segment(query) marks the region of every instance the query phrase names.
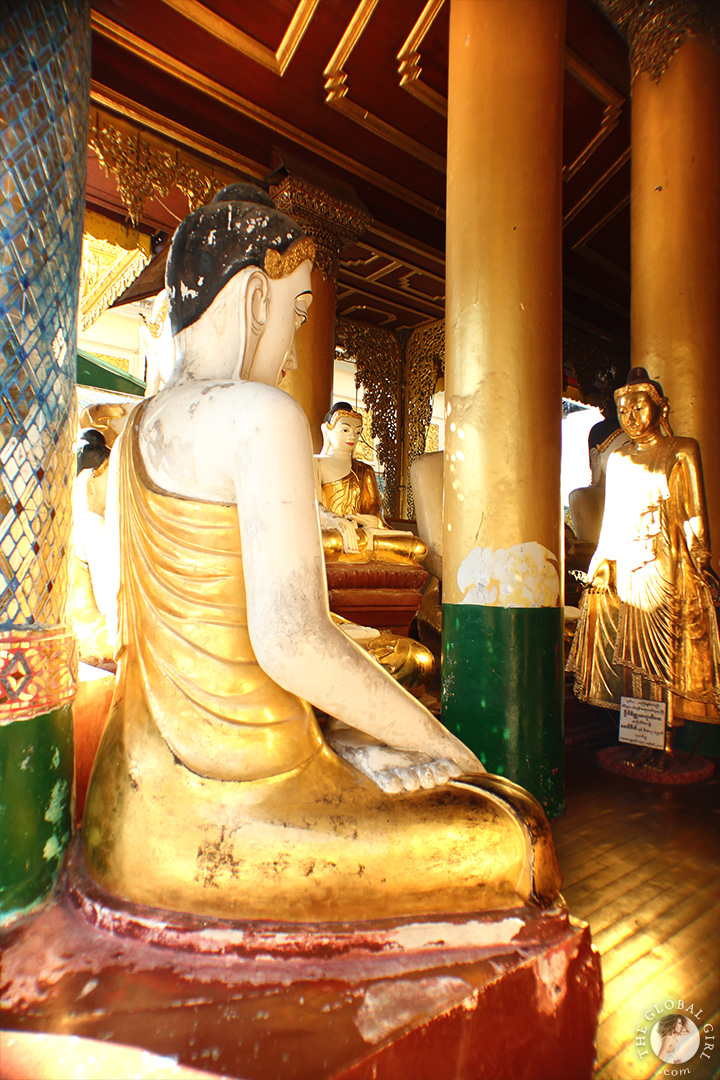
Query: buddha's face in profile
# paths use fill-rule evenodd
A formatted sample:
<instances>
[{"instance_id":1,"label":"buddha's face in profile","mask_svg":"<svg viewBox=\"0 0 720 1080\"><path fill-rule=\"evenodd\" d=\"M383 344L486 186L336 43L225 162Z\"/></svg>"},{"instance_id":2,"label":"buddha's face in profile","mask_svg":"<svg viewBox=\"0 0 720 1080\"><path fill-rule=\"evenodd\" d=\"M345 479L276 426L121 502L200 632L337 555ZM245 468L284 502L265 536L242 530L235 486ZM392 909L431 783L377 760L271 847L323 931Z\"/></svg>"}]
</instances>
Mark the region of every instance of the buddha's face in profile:
<instances>
[{"instance_id":1,"label":"buddha's face in profile","mask_svg":"<svg viewBox=\"0 0 720 1080\"><path fill-rule=\"evenodd\" d=\"M311 285L311 263L306 261L285 277L277 279L269 279L266 316L248 375L248 380L278 387L287 371L297 368L295 345L296 331L306 320L312 298Z\"/></svg>"},{"instance_id":2,"label":"buddha's face in profile","mask_svg":"<svg viewBox=\"0 0 720 1080\"><path fill-rule=\"evenodd\" d=\"M620 397L618 403L618 415L622 428L631 440L635 441L653 433L658 430L661 418L661 407L645 390L627 391Z\"/></svg>"},{"instance_id":3,"label":"buddha's face in profile","mask_svg":"<svg viewBox=\"0 0 720 1080\"><path fill-rule=\"evenodd\" d=\"M340 417L334 426L327 431L327 439L329 443L329 453L344 454L353 454L360 437L362 428L362 420L349 417Z\"/></svg>"}]
</instances>

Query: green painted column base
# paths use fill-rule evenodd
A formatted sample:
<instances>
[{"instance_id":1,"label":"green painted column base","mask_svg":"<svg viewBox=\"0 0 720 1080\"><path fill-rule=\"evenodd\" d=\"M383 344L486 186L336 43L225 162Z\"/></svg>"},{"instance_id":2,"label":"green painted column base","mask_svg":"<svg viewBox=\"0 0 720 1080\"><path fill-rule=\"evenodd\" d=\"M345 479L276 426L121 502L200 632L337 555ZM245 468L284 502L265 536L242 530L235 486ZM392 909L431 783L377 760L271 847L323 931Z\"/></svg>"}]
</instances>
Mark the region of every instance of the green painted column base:
<instances>
[{"instance_id":1,"label":"green painted column base","mask_svg":"<svg viewBox=\"0 0 720 1080\"><path fill-rule=\"evenodd\" d=\"M489 772L509 778L534 794L551 819L564 811L564 732L563 609L540 608L526 609L443 604L442 718L444 725L475 752Z\"/></svg>"},{"instance_id":2,"label":"green painted column base","mask_svg":"<svg viewBox=\"0 0 720 1080\"><path fill-rule=\"evenodd\" d=\"M70 839L73 784L73 746L72 707L67 705L45 714L0 725L0 922L26 911L47 895L53 885L66 847Z\"/></svg>"}]
</instances>

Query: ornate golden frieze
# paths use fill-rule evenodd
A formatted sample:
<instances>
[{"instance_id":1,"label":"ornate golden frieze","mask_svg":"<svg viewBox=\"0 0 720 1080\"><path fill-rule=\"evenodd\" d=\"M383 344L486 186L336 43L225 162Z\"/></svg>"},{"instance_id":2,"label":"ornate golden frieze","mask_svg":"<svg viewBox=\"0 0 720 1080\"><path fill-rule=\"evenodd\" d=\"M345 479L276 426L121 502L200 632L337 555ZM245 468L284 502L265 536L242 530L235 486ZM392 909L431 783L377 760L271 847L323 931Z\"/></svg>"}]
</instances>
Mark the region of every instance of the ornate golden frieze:
<instances>
[{"instance_id":1,"label":"ornate golden frieze","mask_svg":"<svg viewBox=\"0 0 720 1080\"><path fill-rule=\"evenodd\" d=\"M720 6L716 0L654 0L597 0L629 43L633 77L646 72L656 82L661 79L671 58L689 34L708 34L716 44L720 43Z\"/></svg>"},{"instance_id":2,"label":"ornate golden frieze","mask_svg":"<svg viewBox=\"0 0 720 1080\"><path fill-rule=\"evenodd\" d=\"M282 76L294 55L318 5L319 0L300 0L278 48L274 51L196 0L162 0L166 5L179 13L189 21L230 46L247 58Z\"/></svg>"},{"instance_id":3,"label":"ornate golden frieze","mask_svg":"<svg viewBox=\"0 0 720 1080\"><path fill-rule=\"evenodd\" d=\"M356 365L356 385L362 386L365 406L370 412L372 437L378 440L377 451L378 459L384 470L385 480L384 504L386 513L393 518L400 515L399 469L400 447L402 432L400 387L401 383L401 353L399 339L389 331L339 318L336 322L336 347L341 354Z\"/></svg>"},{"instance_id":4,"label":"ornate golden frieze","mask_svg":"<svg viewBox=\"0 0 720 1080\"><path fill-rule=\"evenodd\" d=\"M88 139L89 145L96 153L106 173L115 177L119 194L134 225L140 220L146 199L167 196L172 187L177 186L187 198L189 209L193 210L209 201L214 194L234 178L226 173L219 174L215 169L189 157L178 149L162 143L147 134L97 112L91 126Z\"/></svg>"},{"instance_id":5,"label":"ornate golden frieze","mask_svg":"<svg viewBox=\"0 0 720 1080\"><path fill-rule=\"evenodd\" d=\"M439 427L437 424L431 423L428 428L424 453L431 453L439 451Z\"/></svg>"},{"instance_id":6,"label":"ornate golden frieze","mask_svg":"<svg viewBox=\"0 0 720 1080\"><path fill-rule=\"evenodd\" d=\"M343 249L358 239L366 230L372 219L367 210L360 205L354 205L338 198L302 178L290 175L270 191L277 208L297 222L316 242L315 268L320 269L325 280L337 280L338 256Z\"/></svg>"},{"instance_id":7,"label":"ornate golden frieze","mask_svg":"<svg viewBox=\"0 0 720 1080\"><path fill-rule=\"evenodd\" d=\"M150 260L151 244L149 236L97 214L86 211L83 235L81 274L79 323L81 332L86 330L135 279Z\"/></svg>"},{"instance_id":8,"label":"ornate golden frieze","mask_svg":"<svg viewBox=\"0 0 720 1080\"><path fill-rule=\"evenodd\" d=\"M99 109L104 117L110 109L108 120L117 125L119 115L127 122L184 148L202 155L206 158L239 173L259 179L267 174L266 164L260 165L247 158L136 102L113 89L104 87L93 79L90 92L91 108Z\"/></svg>"},{"instance_id":9,"label":"ornate golden frieze","mask_svg":"<svg viewBox=\"0 0 720 1080\"><path fill-rule=\"evenodd\" d=\"M351 100L348 96L348 78L345 66L371 18L379 0L361 0L323 73L325 80L326 102L342 114L400 149L410 154L441 173L445 173L445 158Z\"/></svg>"}]
</instances>

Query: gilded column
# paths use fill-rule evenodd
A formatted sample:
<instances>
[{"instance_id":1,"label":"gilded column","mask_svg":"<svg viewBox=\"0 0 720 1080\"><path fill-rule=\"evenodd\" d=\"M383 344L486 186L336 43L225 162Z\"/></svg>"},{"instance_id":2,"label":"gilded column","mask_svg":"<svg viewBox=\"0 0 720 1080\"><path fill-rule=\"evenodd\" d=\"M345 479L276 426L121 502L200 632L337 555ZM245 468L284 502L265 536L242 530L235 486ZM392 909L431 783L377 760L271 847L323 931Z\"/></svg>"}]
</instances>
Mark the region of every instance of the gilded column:
<instances>
[{"instance_id":1,"label":"gilded column","mask_svg":"<svg viewBox=\"0 0 720 1080\"><path fill-rule=\"evenodd\" d=\"M0 268L0 596L0 920L29 908L49 891L70 835L73 759L71 700L74 694L77 667L75 639L65 620L71 526L77 313L83 221L89 91L90 30L89 3L76 0L4 0L0 5L0 84L4 177L0 197L1 259Z\"/></svg>"},{"instance_id":2,"label":"gilded column","mask_svg":"<svg viewBox=\"0 0 720 1080\"><path fill-rule=\"evenodd\" d=\"M709 0L666 0L651 7L636 0L612 0L604 5L629 40L633 71L632 98L631 289L632 365L646 367L652 377L659 379L672 404L671 423L676 433L696 438L701 446L715 563L720 551L720 261L720 8Z\"/></svg>"},{"instance_id":3,"label":"gilded column","mask_svg":"<svg viewBox=\"0 0 720 1080\"><path fill-rule=\"evenodd\" d=\"M316 453L322 448L321 424L332 403L335 345L335 319L338 258L341 251L362 234L370 222L370 215L360 205L347 203L305 180L292 175L270 190L278 208L300 224L316 242L317 252L312 274L313 301L305 324L299 328L296 339L297 369L287 373L282 385L303 407L310 424Z\"/></svg>"},{"instance_id":4,"label":"gilded column","mask_svg":"<svg viewBox=\"0 0 720 1080\"><path fill-rule=\"evenodd\" d=\"M443 566L443 721L478 753L486 767L527 787L553 815L563 808L562 544L560 495L561 365L561 165L565 0L452 0L450 17L448 132L445 482Z\"/></svg>"}]
</instances>

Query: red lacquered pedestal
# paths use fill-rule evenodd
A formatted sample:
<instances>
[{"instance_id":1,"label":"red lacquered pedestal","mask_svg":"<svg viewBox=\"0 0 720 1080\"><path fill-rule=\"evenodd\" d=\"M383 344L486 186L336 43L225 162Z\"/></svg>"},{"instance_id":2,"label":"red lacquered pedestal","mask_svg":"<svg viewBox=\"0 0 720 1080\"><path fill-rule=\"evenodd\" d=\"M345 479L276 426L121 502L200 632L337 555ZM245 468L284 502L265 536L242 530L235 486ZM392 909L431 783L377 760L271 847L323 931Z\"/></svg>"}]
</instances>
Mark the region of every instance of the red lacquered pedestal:
<instances>
[{"instance_id":1,"label":"red lacquered pedestal","mask_svg":"<svg viewBox=\"0 0 720 1080\"><path fill-rule=\"evenodd\" d=\"M127 904L108 896L88 879L76 845L57 896L40 911L4 932L3 1028L73 1035L139 1048L175 1060L179 1066L242 1080L444 1080L547 1080L592 1078L595 1055L595 1038L602 993L599 957L591 947L589 930L559 907L544 913L525 908L467 916L357 924L277 924L207 920ZM50 1061L36 1079L56 1077Z\"/></svg>"}]
</instances>

